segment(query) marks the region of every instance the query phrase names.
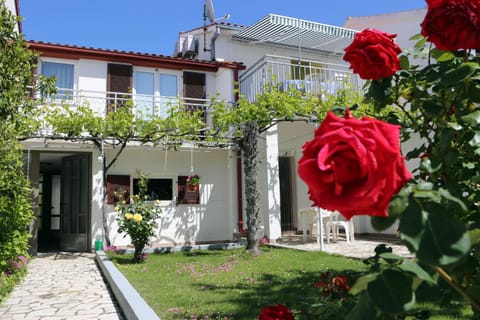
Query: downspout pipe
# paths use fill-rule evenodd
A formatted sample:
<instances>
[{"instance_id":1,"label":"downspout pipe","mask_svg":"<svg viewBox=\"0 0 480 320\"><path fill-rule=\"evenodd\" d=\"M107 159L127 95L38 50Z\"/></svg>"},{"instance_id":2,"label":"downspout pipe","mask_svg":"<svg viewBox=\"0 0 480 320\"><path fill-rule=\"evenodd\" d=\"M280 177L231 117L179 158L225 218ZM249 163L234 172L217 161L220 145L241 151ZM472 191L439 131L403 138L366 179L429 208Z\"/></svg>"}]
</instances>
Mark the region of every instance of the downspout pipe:
<instances>
[{"instance_id":1,"label":"downspout pipe","mask_svg":"<svg viewBox=\"0 0 480 320\"><path fill-rule=\"evenodd\" d=\"M211 60L214 61L216 60L215 51L215 42L218 37L220 34L220 27L217 25L214 33L211 39L211 44L210 48L211 54Z\"/></svg>"}]
</instances>

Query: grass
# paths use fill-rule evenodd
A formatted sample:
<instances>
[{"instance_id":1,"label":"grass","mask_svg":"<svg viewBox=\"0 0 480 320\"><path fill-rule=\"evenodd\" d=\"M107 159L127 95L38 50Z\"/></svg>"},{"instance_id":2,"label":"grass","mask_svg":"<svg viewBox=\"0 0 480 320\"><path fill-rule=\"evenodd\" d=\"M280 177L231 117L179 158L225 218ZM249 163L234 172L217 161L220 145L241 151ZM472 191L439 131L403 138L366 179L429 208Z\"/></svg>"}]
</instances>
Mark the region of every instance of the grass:
<instances>
[{"instance_id":1,"label":"grass","mask_svg":"<svg viewBox=\"0 0 480 320\"><path fill-rule=\"evenodd\" d=\"M368 268L361 261L321 252L309 252L269 247L262 247L262 255L253 257L242 249L233 250L201 251L149 255L147 261L142 264L131 264L132 255L108 254L117 267L127 278L145 300L159 316L162 320L186 319L256 319L263 308L272 304L282 303L292 310L299 310L308 303L320 302L321 291L313 285L324 271L328 271L348 276L352 281ZM437 307L438 292L425 287L428 300L421 302L421 306L429 309L434 316L429 319L469 319L468 306L453 300L448 310L442 310Z\"/></svg>"}]
</instances>

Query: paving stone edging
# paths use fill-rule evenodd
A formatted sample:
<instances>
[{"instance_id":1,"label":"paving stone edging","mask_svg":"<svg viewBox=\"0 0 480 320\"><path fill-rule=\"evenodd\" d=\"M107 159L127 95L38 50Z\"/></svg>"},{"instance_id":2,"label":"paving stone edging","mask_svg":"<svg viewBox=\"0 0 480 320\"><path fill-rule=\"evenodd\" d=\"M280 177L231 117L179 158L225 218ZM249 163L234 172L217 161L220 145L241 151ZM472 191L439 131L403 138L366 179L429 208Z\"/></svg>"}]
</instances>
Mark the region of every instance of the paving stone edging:
<instances>
[{"instance_id":1,"label":"paving stone edging","mask_svg":"<svg viewBox=\"0 0 480 320\"><path fill-rule=\"evenodd\" d=\"M115 266L105 253L104 251L96 251L96 259L101 271L110 287L124 315L127 320L141 320L145 319L154 320L161 320L156 314L131 285Z\"/></svg>"}]
</instances>

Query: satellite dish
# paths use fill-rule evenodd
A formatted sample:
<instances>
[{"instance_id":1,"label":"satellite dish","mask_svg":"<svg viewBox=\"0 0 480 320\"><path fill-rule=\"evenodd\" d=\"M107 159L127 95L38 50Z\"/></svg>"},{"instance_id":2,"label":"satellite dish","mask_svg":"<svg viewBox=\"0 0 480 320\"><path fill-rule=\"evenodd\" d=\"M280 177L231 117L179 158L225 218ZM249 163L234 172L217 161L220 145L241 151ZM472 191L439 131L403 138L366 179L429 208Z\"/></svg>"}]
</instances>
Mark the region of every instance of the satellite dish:
<instances>
[{"instance_id":1,"label":"satellite dish","mask_svg":"<svg viewBox=\"0 0 480 320\"><path fill-rule=\"evenodd\" d=\"M214 15L214 11L213 4L212 0L205 0L205 16L209 18L210 22L212 22L213 23L215 19Z\"/></svg>"}]
</instances>

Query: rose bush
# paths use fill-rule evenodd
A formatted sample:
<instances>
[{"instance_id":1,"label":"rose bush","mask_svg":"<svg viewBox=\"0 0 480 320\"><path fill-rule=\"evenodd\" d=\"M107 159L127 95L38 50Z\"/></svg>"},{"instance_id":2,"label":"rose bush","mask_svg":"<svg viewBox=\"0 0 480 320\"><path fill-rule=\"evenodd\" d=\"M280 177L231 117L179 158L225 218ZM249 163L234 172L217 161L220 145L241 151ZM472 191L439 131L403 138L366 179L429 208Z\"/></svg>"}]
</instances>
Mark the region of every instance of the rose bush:
<instances>
[{"instance_id":1,"label":"rose bush","mask_svg":"<svg viewBox=\"0 0 480 320\"><path fill-rule=\"evenodd\" d=\"M400 64L398 56L401 52L400 47L392 41L397 36L377 30L371 29L367 29L356 34L354 42L345 49L344 61L345 60L351 63L351 68L363 79L378 79L390 76L400 69Z\"/></svg>"},{"instance_id":2,"label":"rose bush","mask_svg":"<svg viewBox=\"0 0 480 320\"><path fill-rule=\"evenodd\" d=\"M156 219L160 216L161 210L159 206L159 201L151 202L146 194L147 188L147 178L142 175L139 184L139 195L133 195L132 200L129 204L124 201L117 204L114 210L118 212L117 221L119 226L118 231L120 233L126 233L130 238L135 250L133 258L134 262L141 262L145 260L144 248L149 242L150 238L155 235L154 231L157 226Z\"/></svg>"},{"instance_id":3,"label":"rose bush","mask_svg":"<svg viewBox=\"0 0 480 320\"><path fill-rule=\"evenodd\" d=\"M403 318L421 297L416 296L419 287L429 285L440 291L450 287L448 295L457 294L472 306L472 319L480 319L480 61L478 51L480 47L480 2L476 0L429 0L425 18L421 24L421 33L413 38L419 40L414 48L398 57L400 69L396 69L392 53L399 51L385 49L385 44L393 38L379 31L365 30L359 33L345 52L344 58L355 72L368 81L365 87L365 101L373 105L379 120L368 119L364 127L348 122L363 123L346 115L345 120L330 113L315 134L314 140L305 143L303 156L299 163L299 175L308 183L311 201L316 205L341 212L348 216L363 213L375 215L370 219L374 228L381 231L398 222L398 234L415 258L409 259L395 255L387 245L378 245L374 256L365 262L371 266L368 274L359 278L348 293L358 301L348 314L347 319L392 319ZM417 166L408 184L402 186L410 177L401 163L398 138L416 145L405 154L407 159L416 160ZM400 136L398 130L382 121L387 121L401 127ZM371 213L365 211L367 199L371 203ZM410 64L423 57L425 62L420 65ZM438 301L441 307L448 308L448 302ZM390 159L392 150L397 150L397 156ZM377 127L382 129L367 132L367 128ZM380 188L371 186L376 182L380 182ZM384 57L369 61L369 57ZM368 199L358 196L364 193ZM385 114L384 110L395 110Z\"/></svg>"},{"instance_id":4,"label":"rose bush","mask_svg":"<svg viewBox=\"0 0 480 320\"><path fill-rule=\"evenodd\" d=\"M319 128L315 131L314 138L303 146L303 155L298 164L298 174L308 185L310 198L316 206L330 210L337 210L348 219L355 215L388 216L387 209L391 199L412 176L406 167L404 159L400 152L400 142L399 137L400 127L368 117L364 117L360 120L351 116L348 109L344 118L340 118L329 112Z\"/></svg>"}]
</instances>

